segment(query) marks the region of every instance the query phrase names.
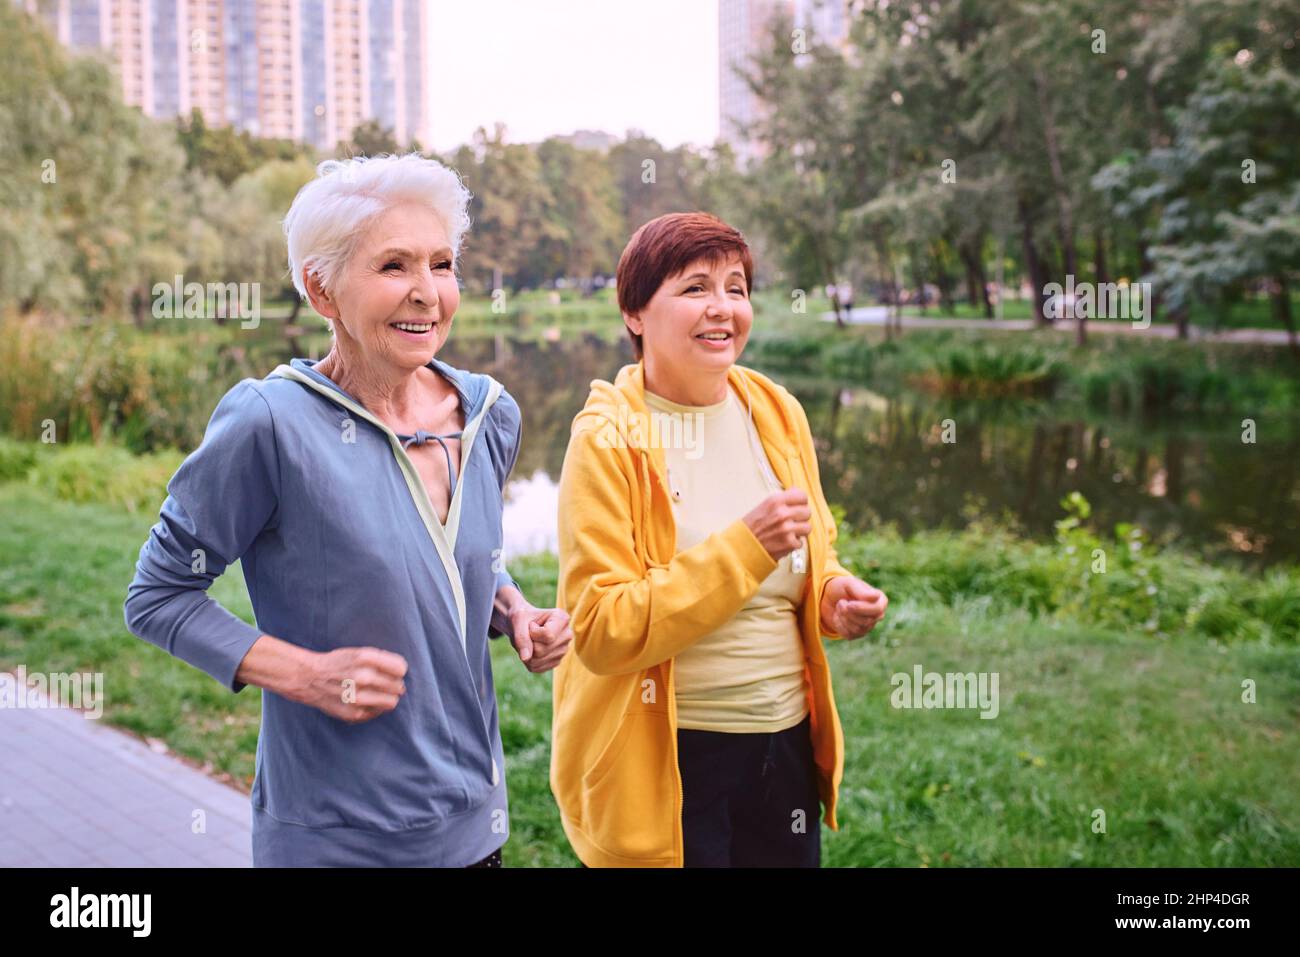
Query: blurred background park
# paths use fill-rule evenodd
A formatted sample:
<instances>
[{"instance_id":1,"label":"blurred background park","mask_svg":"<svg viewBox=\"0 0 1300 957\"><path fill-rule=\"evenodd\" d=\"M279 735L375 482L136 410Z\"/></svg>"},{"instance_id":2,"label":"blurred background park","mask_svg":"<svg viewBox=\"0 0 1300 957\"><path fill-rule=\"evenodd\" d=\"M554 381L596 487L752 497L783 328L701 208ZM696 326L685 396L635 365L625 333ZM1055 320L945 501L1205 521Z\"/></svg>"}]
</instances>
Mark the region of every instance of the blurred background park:
<instances>
[{"instance_id":1,"label":"blurred background park","mask_svg":"<svg viewBox=\"0 0 1300 957\"><path fill-rule=\"evenodd\" d=\"M602 43L687 77L683 93L646 69L552 86L546 62L587 58L589 47L528 36L522 4L497 3L494 35L455 34L449 4L416 0L2 0L0 33L0 670L104 672L106 721L157 742L246 793L251 783L261 707L127 634L120 610L136 559L177 465L198 444L215 403L238 380L329 349L325 322L292 294L280 218L322 158L420 149L456 168L475 197L459 272L464 299L442 359L499 378L524 410L524 441L508 494L505 551L535 605L555 601L554 494L570 425L591 383L632 360L610 278L630 232L658 213L705 208L742 229L756 253L755 328L744 361L791 387L808 411L847 566L891 595L889 619L862 642L828 644L848 749L838 833L823 836L828 865L1262 866L1300 864L1300 352L1294 328L1300 245L1300 9L1284 0L969 2L709 0L665 5L604 4ZM691 142L644 123L631 106L619 130L577 129L535 115L546 135L517 139L489 105L463 140L434 149L443 102L473 108L478 72L567 101L618 83L689 105L705 87L711 132ZM574 865L547 783L551 678L529 674L500 642L494 650L513 819L508 866ZM889 675L925 670L1001 674L1001 713L895 710ZM428 75L448 43L474 52L478 68L436 85ZM574 37L589 4L547 4L546 27ZM241 573L232 567L212 594L252 622ZM540 51L525 63L493 44L497 33ZM1083 304L1081 287L1111 292Z\"/></svg>"}]
</instances>

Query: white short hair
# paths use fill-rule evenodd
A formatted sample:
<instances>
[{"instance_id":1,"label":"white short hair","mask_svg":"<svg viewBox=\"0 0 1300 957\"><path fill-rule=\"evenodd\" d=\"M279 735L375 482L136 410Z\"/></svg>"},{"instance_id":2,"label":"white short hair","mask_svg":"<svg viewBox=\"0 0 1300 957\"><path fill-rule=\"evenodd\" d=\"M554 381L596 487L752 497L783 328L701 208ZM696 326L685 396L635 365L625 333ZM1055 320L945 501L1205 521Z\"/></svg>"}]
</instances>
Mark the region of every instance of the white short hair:
<instances>
[{"instance_id":1,"label":"white short hair","mask_svg":"<svg viewBox=\"0 0 1300 957\"><path fill-rule=\"evenodd\" d=\"M308 297L302 275L304 267L317 277L325 290L331 292L369 222L393 206L406 202L420 203L431 209L444 223L455 260L470 222L468 208L471 195L456 172L439 162L414 152L399 156L383 155L320 162L316 177L300 189L282 223L286 238L293 284L302 297Z\"/></svg>"}]
</instances>

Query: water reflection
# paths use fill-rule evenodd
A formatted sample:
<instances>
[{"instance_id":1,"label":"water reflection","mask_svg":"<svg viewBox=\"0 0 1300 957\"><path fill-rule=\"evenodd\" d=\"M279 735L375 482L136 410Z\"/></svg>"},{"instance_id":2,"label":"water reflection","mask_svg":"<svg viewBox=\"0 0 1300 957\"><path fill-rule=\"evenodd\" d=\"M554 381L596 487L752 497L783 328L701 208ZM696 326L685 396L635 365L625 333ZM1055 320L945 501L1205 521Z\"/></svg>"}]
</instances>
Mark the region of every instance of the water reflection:
<instances>
[{"instance_id":1,"label":"water reflection","mask_svg":"<svg viewBox=\"0 0 1300 957\"><path fill-rule=\"evenodd\" d=\"M507 485L504 501L503 518L503 549L506 557L556 550L558 491L557 481L543 471L538 471L529 478L514 478Z\"/></svg>"},{"instance_id":2,"label":"water reflection","mask_svg":"<svg viewBox=\"0 0 1300 957\"><path fill-rule=\"evenodd\" d=\"M1047 401L963 402L911 394L882 395L850 383L777 375L800 398L812 424L826 497L844 508L847 520L860 529L893 522L905 533L932 528L961 528L977 515L1004 516L1017 522L1031 535L1050 537L1064 494L1077 489L1092 503L1094 520L1103 529L1134 521L1157 535L1216 557L1231 555L1255 564L1300 560L1300 434L1294 422L1266 421L1254 445L1241 442L1240 416L1168 422L1063 413ZM555 547L555 489L572 419L586 398L592 378L612 379L621 365L632 361L630 346L585 336L557 343L452 340L442 358L498 377L521 405L525 423L524 440L507 497L507 555Z\"/></svg>"}]
</instances>

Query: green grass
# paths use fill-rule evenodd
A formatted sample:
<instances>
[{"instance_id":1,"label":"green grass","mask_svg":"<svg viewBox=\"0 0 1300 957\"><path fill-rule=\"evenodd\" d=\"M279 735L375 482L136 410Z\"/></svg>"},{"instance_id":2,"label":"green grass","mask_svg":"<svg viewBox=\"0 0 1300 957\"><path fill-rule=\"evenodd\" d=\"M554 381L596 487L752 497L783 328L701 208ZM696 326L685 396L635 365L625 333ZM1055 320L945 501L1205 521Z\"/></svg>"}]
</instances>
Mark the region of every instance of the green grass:
<instances>
[{"instance_id":1,"label":"green grass","mask_svg":"<svg viewBox=\"0 0 1300 957\"><path fill-rule=\"evenodd\" d=\"M161 738L178 753L205 763L247 788L251 781L261 702L256 694L233 695L210 678L127 633L121 607L139 552L157 512L129 512L105 506L63 502L39 489L20 483L0 484L0 593L0 669L25 664L30 672L104 671L107 720L140 735ZM237 565L214 584L211 595L239 616L251 621L251 606Z\"/></svg>"},{"instance_id":2,"label":"green grass","mask_svg":"<svg viewBox=\"0 0 1300 957\"><path fill-rule=\"evenodd\" d=\"M1163 644L1133 633L1099 632L1082 625L1046 625L1023 615L989 615L976 600L945 609L893 608L906 623L870 646L835 645L830 654L847 746L841 832L825 839L826 862L836 866L1279 866L1300 861L1294 708L1300 677L1294 654L1280 648ZM889 705L890 674L910 671L918 662L926 671L998 672L1001 710L995 720L982 720L975 711L896 710ZM1258 705L1242 704L1240 684L1245 676L1272 690ZM1105 813L1106 833L1091 830L1097 809Z\"/></svg>"},{"instance_id":3,"label":"green grass","mask_svg":"<svg viewBox=\"0 0 1300 957\"><path fill-rule=\"evenodd\" d=\"M964 536L936 534L905 542L887 535L844 539L845 561L892 594L889 622L863 641L827 643L848 750L838 833L824 831L825 862L835 866L895 865L1286 866L1300 865L1300 762L1296 743L1300 712L1300 668L1284 590L1239 595L1252 626L1232 629L1224 640L1204 637L1200 617L1173 613L1157 633L1095 615L1097 606L1068 600L1074 586L1053 581L1072 565L1050 565L1051 548L977 530ZM24 481L0 486L0 667L43 671L103 670L108 722L160 740L247 790L253 770L261 700L251 689L234 696L203 674L127 633L120 606L153 514L66 501ZM510 786L513 834L504 855L509 866L574 866L548 786L551 678L529 674L505 642L492 643ZM1000 716L985 721L974 711L901 711L890 707L890 675L920 664L928 671L999 672ZM1210 592L1244 589L1247 579L1181 559L1151 559L1178 603L1197 574L1206 575ZM555 558L536 556L512 562L512 572L539 605L555 594ZM234 567L214 585L212 595L247 621L252 615L240 572ZM1249 677L1258 685L1258 704L1241 703L1241 682ZM1096 808L1106 812L1106 834L1090 830ZM1139 563L1115 573L1138 576Z\"/></svg>"}]
</instances>

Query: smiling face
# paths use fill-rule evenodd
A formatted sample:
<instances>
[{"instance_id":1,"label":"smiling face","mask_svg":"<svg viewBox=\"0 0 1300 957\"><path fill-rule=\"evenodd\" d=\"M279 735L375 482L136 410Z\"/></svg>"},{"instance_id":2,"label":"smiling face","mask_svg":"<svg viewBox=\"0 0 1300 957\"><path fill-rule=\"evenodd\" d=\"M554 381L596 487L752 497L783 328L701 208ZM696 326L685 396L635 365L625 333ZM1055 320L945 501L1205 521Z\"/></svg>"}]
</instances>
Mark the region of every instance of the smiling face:
<instances>
[{"instance_id":1,"label":"smiling face","mask_svg":"<svg viewBox=\"0 0 1300 957\"><path fill-rule=\"evenodd\" d=\"M641 335L647 374L663 383L679 383L683 394L699 394L698 383L714 385L741 356L752 326L753 314L742 261L737 254L716 261L696 260L679 273L666 278L639 315L623 317L631 331Z\"/></svg>"},{"instance_id":2,"label":"smiling face","mask_svg":"<svg viewBox=\"0 0 1300 957\"><path fill-rule=\"evenodd\" d=\"M459 290L453 269L454 261L445 226L433 211L421 204L410 203L393 206L373 220L364 231L331 296L319 295L319 285L312 276L306 280L314 307L333 322L339 346L373 364L409 371L428 364L448 337L459 302Z\"/></svg>"}]
</instances>

